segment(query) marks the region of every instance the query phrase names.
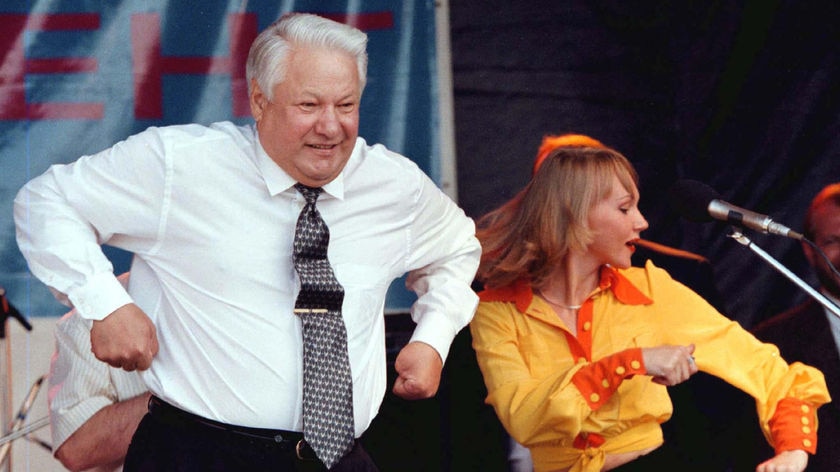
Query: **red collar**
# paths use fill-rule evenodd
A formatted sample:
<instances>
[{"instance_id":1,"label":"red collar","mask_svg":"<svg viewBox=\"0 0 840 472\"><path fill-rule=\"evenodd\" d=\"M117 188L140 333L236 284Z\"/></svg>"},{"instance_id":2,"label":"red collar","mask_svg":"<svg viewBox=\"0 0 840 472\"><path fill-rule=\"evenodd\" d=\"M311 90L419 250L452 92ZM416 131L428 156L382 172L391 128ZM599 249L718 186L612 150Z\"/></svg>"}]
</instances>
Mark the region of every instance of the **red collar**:
<instances>
[{"instance_id":1,"label":"red collar","mask_svg":"<svg viewBox=\"0 0 840 472\"><path fill-rule=\"evenodd\" d=\"M599 290L610 289L616 298L623 304L636 305L650 304L654 302L639 290L636 286L616 269L608 266L602 266L600 273ZM528 278L522 278L508 286L494 289L486 289L479 293L480 300L484 302L502 302L515 303L517 310L523 313L528 309L533 299L533 292Z\"/></svg>"}]
</instances>

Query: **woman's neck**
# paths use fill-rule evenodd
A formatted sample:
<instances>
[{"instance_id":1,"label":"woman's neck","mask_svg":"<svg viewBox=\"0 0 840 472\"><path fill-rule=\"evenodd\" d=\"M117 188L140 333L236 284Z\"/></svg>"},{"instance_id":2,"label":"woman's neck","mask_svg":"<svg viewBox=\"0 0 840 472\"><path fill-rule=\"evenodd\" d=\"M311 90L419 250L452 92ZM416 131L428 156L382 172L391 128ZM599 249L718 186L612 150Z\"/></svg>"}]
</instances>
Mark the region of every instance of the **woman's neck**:
<instances>
[{"instance_id":1,"label":"woman's neck","mask_svg":"<svg viewBox=\"0 0 840 472\"><path fill-rule=\"evenodd\" d=\"M600 274L600 266L585 262L571 252L565 259L540 287L538 287L539 294L553 305L568 309L575 309L580 307L586 299L598 286Z\"/></svg>"}]
</instances>

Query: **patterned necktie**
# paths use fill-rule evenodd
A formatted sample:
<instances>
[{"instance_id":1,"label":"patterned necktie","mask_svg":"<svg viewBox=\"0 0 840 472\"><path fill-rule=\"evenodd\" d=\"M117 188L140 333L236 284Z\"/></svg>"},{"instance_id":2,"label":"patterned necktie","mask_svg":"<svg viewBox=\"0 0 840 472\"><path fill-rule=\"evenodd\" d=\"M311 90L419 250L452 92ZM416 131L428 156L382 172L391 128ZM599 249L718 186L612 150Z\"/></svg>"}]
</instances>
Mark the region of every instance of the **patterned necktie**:
<instances>
[{"instance_id":1,"label":"patterned necktie","mask_svg":"<svg viewBox=\"0 0 840 472\"><path fill-rule=\"evenodd\" d=\"M335 277L327 257L329 230L316 207L316 200L323 189L308 187L299 183L294 186L305 197L306 203L298 218L294 241L294 264L300 279L301 287L295 306L295 313L300 316L303 326L303 416L304 438L329 469L342 458L353 446L354 434L352 395L352 381L347 350L347 335L341 312L344 290Z\"/></svg>"}]
</instances>

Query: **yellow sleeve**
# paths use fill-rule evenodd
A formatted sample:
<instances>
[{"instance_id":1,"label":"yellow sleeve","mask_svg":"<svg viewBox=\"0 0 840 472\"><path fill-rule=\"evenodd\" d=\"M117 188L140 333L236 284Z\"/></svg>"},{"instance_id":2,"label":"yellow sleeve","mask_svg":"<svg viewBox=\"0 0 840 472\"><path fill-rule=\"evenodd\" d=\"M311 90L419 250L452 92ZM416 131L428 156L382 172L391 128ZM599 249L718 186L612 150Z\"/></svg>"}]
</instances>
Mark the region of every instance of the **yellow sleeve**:
<instances>
[{"instance_id":1,"label":"yellow sleeve","mask_svg":"<svg viewBox=\"0 0 840 472\"><path fill-rule=\"evenodd\" d=\"M691 290L670 278L664 270L649 266L647 270L649 287L652 297L659 308L656 312L656 320L663 326L661 342L672 344L695 344L694 356L700 370L716 376L749 394L755 399L761 427L770 444L779 452L792 449L801 449L814 453L816 446L816 411L819 406L830 401L823 374L815 368L799 363L788 364L780 355L775 345L763 343L735 322L722 315Z\"/></svg>"}]
</instances>

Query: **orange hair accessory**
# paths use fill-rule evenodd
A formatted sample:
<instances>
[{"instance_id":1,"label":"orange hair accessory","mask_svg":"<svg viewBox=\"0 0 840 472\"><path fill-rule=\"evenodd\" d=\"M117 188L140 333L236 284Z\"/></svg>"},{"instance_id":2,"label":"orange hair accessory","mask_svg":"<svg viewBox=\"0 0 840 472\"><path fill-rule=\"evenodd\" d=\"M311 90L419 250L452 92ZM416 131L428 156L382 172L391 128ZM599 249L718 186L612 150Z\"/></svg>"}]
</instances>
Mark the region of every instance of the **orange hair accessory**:
<instances>
[{"instance_id":1,"label":"orange hair accessory","mask_svg":"<svg viewBox=\"0 0 840 472\"><path fill-rule=\"evenodd\" d=\"M565 134L561 135L549 135L544 137L538 151L531 175L535 174L543 162L550 152L559 147L570 147L577 148L582 147L605 148L606 146L598 140L582 134Z\"/></svg>"}]
</instances>

